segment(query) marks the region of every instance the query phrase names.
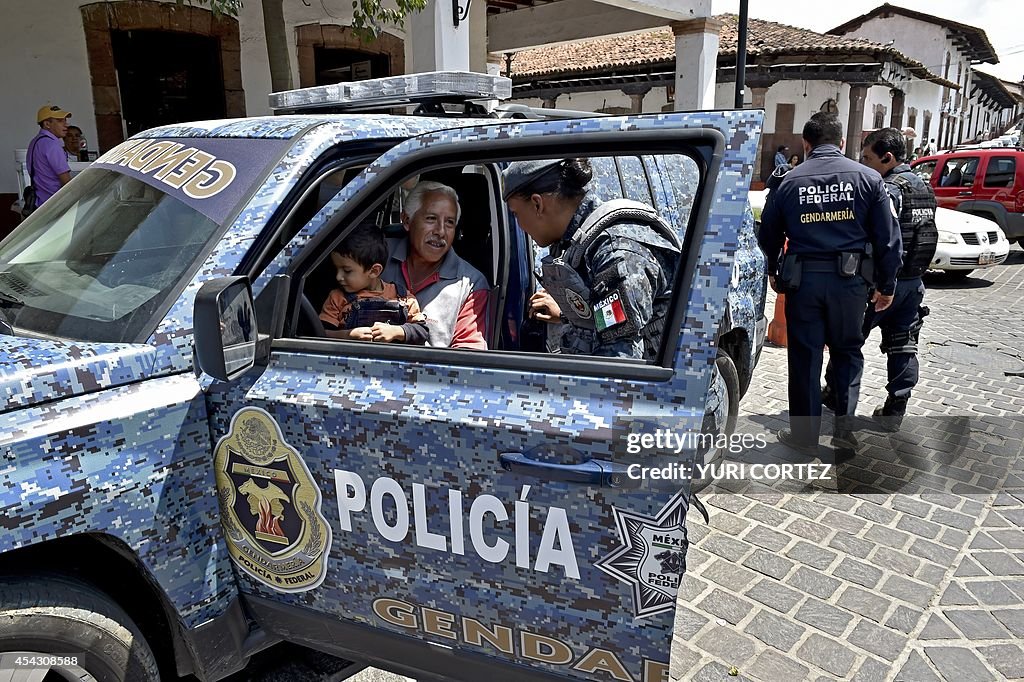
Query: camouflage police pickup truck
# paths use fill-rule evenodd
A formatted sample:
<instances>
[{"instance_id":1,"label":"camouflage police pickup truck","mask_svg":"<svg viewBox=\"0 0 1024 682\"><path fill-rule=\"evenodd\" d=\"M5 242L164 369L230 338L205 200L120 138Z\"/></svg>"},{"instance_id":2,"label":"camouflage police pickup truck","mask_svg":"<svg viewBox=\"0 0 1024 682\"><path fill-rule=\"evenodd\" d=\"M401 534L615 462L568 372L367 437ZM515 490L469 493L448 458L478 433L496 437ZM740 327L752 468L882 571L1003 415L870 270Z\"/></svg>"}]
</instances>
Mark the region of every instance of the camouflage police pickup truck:
<instances>
[{"instance_id":1,"label":"camouflage police pickup truck","mask_svg":"<svg viewBox=\"0 0 1024 682\"><path fill-rule=\"evenodd\" d=\"M186 676L216 681L244 668L252 654L284 640L424 679L666 680L676 596L685 556L689 480L658 488L627 481L614 434L625 419L691 429L729 429L757 358L763 327L764 269L746 200L762 113L738 111L532 121L367 114L294 115L172 125L147 131L110 150L0 243L0 609L0 671L36 671L26 679L151 681ZM589 156L596 170L592 191L601 199L625 197L650 204L677 229L683 248L658 362L530 353L520 336L527 299L536 287L532 246L502 202L501 169L512 159ZM402 187L414 178L439 180L457 190L463 215L454 249L490 280L489 351L338 341L317 335L316 312L334 283L328 253L357 224L393 230L401 212ZM332 106L388 104L396 79L334 87ZM503 79L449 74L446 80L488 97ZM422 75L397 78L407 99L437 83Z\"/></svg>"}]
</instances>

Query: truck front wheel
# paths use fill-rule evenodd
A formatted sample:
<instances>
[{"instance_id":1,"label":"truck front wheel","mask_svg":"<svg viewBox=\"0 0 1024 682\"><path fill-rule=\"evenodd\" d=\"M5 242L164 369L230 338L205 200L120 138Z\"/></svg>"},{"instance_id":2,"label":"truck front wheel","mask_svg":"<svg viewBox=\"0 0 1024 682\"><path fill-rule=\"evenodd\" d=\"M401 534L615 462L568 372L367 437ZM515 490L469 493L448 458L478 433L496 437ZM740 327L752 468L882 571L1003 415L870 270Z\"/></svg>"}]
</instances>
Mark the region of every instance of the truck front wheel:
<instances>
[{"instance_id":1,"label":"truck front wheel","mask_svg":"<svg viewBox=\"0 0 1024 682\"><path fill-rule=\"evenodd\" d=\"M151 649L128 615L108 596L86 584L64 576L0 578L0 654L6 667L36 671L27 679L110 682L158 682L160 678L158 666Z\"/></svg>"}]
</instances>

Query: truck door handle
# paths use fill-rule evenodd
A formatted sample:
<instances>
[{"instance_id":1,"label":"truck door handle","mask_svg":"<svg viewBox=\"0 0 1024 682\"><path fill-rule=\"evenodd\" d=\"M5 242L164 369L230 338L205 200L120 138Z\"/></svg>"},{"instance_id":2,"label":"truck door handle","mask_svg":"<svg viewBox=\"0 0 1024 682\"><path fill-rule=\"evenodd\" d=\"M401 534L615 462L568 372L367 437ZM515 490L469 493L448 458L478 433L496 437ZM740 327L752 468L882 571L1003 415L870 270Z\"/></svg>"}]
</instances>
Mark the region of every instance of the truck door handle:
<instances>
[{"instance_id":1,"label":"truck door handle","mask_svg":"<svg viewBox=\"0 0 1024 682\"><path fill-rule=\"evenodd\" d=\"M958 196L970 196L974 193L971 191L962 191L958 193Z\"/></svg>"},{"instance_id":2,"label":"truck door handle","mask_svg":"<svg viewBox=\"0 0 1024 682\"><path fill-rule=\"evenodd\" d=\"M502 468L507 471L554 481L561 481L619 488L638 487L640 481L635 481L627 475L627 466L606 461L591 459L579 464L561 464L539 461L519 452L507 452L499 455Z\"/></svg>"}]
</instances>

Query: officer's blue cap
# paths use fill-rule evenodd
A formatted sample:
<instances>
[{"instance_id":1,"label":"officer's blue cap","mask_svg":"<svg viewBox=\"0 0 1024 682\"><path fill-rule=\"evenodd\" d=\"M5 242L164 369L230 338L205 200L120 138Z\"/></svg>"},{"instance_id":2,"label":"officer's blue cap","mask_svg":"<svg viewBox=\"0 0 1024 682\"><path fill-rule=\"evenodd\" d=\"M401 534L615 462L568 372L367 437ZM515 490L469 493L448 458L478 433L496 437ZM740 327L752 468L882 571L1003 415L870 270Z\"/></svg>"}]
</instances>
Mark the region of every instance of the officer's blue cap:
<instances>
[{"instance_id":1,"label":"officer's blue cap","mask_svg":"<svg viewBox=\"0 0 1024 682\"><path fill-rule=\"evenodd\" d=\"M503 199L506 200L514 194L519 193L540 177L562 164L562 159L544 159L538 160L517 161L512 163L503 173L504 188Z\"/></svg>"}]
</instances>

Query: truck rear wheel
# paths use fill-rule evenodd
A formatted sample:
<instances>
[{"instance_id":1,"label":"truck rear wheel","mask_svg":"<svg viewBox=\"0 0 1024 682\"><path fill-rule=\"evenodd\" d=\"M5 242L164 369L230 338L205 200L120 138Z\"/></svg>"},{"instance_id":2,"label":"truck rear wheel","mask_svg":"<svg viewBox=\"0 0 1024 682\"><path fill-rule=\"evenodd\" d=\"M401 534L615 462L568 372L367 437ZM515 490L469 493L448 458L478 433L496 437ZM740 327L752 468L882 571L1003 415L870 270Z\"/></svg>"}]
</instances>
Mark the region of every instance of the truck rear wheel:
<instances>
[{"instance_id":1,"label":"truck rear wheel","mask_svg":"<svg viewBox=\"0 0 1024 682\"><path fill-rule=\"evenodd\" d=\"M19 655L18 669L48 670L48 674L30 679L109 682L159 682L159 669L151 649L128 615L106 595L86 584L63 576L0 579L0 651L6 665L11 665L11 654Z\"/></svg>"}]
</instances>

